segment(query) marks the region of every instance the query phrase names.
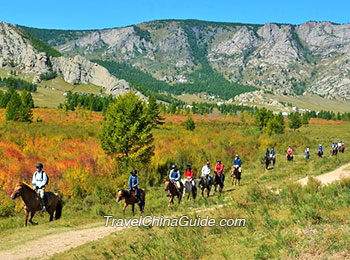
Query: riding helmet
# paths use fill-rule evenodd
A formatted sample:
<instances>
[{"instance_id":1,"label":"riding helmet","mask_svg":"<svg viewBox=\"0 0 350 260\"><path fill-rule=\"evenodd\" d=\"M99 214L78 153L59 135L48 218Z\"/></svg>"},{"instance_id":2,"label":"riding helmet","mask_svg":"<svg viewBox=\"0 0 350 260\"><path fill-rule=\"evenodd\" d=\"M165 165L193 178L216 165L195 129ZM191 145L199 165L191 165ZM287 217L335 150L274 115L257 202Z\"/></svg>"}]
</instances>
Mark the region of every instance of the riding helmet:
<instances>
[{"instance_id":1,"label":"riding helmet","mask_svg":"<svg viewBox=\"0 0 350 260\"><path fill-rule=\"evenodd\" d=\"M36 168L43 168L43 164L41 163L37 163L36 166Z\"/></svg>"},{"instance_id":2,"label":"riding helmet","mask_svg":"<svg viewBox=\"0 0 350 260\"><path fill-rule=\"evenodd\" d=\"M171 167L171 169L175 169L176 167L176 165L174 163Z\"/></svg>"},{"instance_id":3,"label":"riding helmet","mask_svg":"<svg viewBox=\"0 0 350 260\"><path fill-rule=\"evenodd\" d=\"M137 174L137 170L135 169L134 168L131 172L131 174Z\"/></svg>"}]
</instances>

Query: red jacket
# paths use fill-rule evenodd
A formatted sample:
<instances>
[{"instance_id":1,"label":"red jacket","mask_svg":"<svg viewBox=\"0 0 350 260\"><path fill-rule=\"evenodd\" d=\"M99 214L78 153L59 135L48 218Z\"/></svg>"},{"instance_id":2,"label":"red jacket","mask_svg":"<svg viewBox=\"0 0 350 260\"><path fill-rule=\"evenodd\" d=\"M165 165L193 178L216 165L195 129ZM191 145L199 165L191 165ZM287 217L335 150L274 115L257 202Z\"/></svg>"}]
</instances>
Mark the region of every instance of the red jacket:
<instances>
[{"instance_id":1,"label":"red jacket","mask_svg":"<svg viewBox=\"0 0 350 260\"><path fill-rule=\"evenodd\" d=\"M187 178L191 178L192 180L193 176L193 169L188 170L190 171L186 170L185 173L185 177Z\"/></svg>"},{"instance_id":2,"label":"red jacket","mask_svg":"<svg viewBox=\"0 0 350 260\"><path fill-rule=\"evenodd\" d=\"M221 162L221 164L217 163L216 162L215 168L215 172L219 173L220 174L223 172L224 166Z\"/></svg>"}]
</instances>

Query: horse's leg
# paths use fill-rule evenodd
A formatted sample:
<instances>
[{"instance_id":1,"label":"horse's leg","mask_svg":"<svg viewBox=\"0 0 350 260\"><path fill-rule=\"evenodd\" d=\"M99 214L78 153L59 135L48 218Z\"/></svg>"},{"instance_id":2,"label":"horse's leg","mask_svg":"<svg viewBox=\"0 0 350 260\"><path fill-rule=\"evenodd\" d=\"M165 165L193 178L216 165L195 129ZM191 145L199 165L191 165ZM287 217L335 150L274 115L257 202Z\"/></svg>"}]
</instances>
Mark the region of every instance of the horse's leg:
<instances>
[{"instance_id":1,"label":"horse's leg","mask_svg":"<svg viewBox=\"0 0 350 260\"><path fill-rule=\"evenodd\" d=\"M133 202L132 206L132 210L133 216L135 215L134 208L135 208L135 204Z\"/></svg>"},{"instance_id":2,"label":"horse's leg","mask_svg":"<svg viewBox=\"0 0 350 260\"><path fill-rule=\"evenodd\" d=\"M201 193L202 197L204 197L204 189L203 187Z\"/></svg>"},{"instance_id":3,"label":"horse's leg","mask_svg":"<svg viewBox=\"0 0 350 260\"><path fill-rule=\"evenodd\" d=\"M54 220L53 219L54 212L52 211L53 212L49 212L50 217L49 220L50 222Z\"/></svg>"},{"instance_id":4,"label":"horse's leg","mask_svg":"<svg viewBox=\"0 0 350 260\"><path fill-rule=\"evenodd\" d=\"M30 217L29 222L33 225L38 223L32 221L35 214L35 211L31 211L30 213Z\"/></svg>"},{"instance_id":5,"label":"horse's leg","mask_svg":"<svg viewBox=\"0 0 350 260\"><path fill-rule=\"evenodd\" d=\"M125 211L128 205L125 201L123 209L123 213L125 216Z\"/></svg>"},{"instance_id":6,"label":"horse's leg","mask_svg":"<svg viewBox=\"0 0 350 260\"><path fill-rule=\"evenodd\" d=\"M29 212L28 209L25 208L24 211L25 209L25 219L24 226L27 226Z\"/></svg>"}]
</instances>

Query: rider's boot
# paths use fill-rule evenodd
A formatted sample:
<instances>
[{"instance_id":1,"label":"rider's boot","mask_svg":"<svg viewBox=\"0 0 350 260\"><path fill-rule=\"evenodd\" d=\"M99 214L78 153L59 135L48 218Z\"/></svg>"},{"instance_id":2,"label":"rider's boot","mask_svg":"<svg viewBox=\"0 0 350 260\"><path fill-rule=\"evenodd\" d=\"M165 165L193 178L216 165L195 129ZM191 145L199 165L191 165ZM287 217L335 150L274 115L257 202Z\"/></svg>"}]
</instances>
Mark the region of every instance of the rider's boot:
<instances>
[{"instance_id":1,"label":"rider's boot","mask_svg":"<svg viewBox=\"0 0 350 260\"><path fill-rule=\"evenodd\" d=\"M46 211L45 202L44 198L40 198L40 202L41 210L42 212Z\"/></svg>"}]
</instances>

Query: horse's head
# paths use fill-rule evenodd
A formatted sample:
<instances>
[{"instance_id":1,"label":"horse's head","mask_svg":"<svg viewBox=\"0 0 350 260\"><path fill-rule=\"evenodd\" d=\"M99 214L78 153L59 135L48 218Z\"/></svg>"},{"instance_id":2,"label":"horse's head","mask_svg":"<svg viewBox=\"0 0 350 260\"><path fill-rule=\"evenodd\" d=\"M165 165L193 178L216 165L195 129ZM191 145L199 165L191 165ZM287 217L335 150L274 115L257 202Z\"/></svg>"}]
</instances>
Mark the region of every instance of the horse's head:
<instances>
[{"instance_id":1,"label":"horse's head","mask_svg":"<svg viewBox=\"0 0 350 260\"><path fill-rule=\"evenodd\" d=\"M123 189L119 189L117 192L116 201L118 202L124 198L125 197L124 192L124 190Z\"/></svg>"},{"instance_id":2,"label":"horse's head","mask_svg":"<svg viewBox=\"0 0 350 260\"><path fill-rule=\"evenodd\" d=\"M164 190L167 191L169 191L170 180L166 179L168 180L165 180L164 186Z\"/></svg>"},{"instance_id":3,"label":"horse's head","mask_svg":"<svg viewBox=\"0 0 350 260\"><path fill-rule=\"evenodd\" d=\"M22 183L18 183L15 187L14 191L12 192L11 197L12 199L16 199L17 197L21 196L24 189L24 184Z\"/></svg>"}]
</instances>

